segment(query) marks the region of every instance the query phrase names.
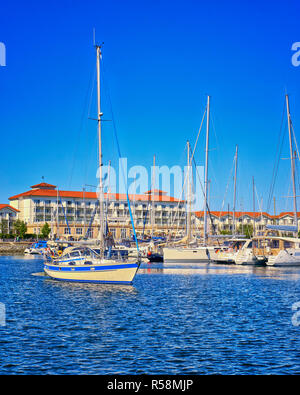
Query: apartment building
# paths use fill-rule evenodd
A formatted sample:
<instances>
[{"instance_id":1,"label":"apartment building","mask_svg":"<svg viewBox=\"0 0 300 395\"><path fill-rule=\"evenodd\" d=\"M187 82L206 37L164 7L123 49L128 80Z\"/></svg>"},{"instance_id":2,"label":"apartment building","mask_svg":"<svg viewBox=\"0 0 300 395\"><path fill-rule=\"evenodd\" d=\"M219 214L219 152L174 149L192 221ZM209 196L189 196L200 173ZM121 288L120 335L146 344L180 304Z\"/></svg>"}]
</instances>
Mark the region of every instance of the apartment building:
<instances>
[{"instance_id":1,"label":"apartment building","mask_svg":"<svg viewBox=\"0 0 300 395\"><path fill-rule=\"evenodd\" d=\"M223 231L232 232L235 224L236 229L240 228L242 231L243 226L250 225L255 227L256 234L263 233L265 229L266 225L293 225L293 219L294 217L292 212L283 212L278 215L271 215L265 212L235 212L234 216L232 211L211 211L208 218L209 233L212 233L214 228L219 233ZM203 229L204 221L204 211L199 211L195 213L196 217L195 224L199 229ZM300 228L300 213L297 213L299 230Z\"/></svg>"},{"instance_id":2,"label":"apartment building","mask_svg":"<svg viewBox=\"0 0 300 395\"><path fill-rule=\"evenodd\" d=\"M100 221L99 210L99 198L96 192L58 190L56 186L48 183L41 183L31 186L30 190L16 195L9 198L11 206L18 211L18 218L27 223L28 233L39 234L43 225L47 222L51 226L52 237L67 237L72 236L75 240L85 236L97 238ZM149 234L154 230L157 234L165 234L171 229L184 231L186 220L186 214L185 201L169 196L164 191L158 190L144 192L144 194L129 195L130 206L136 229L138 235ZM112 194L104 193L104 219L116 239L130 237L132 229L127 198L126 194Z\"/></svg>"},{"instance_id":3,"label":"apartment building","mask_svg":"<svg viewBox=\"0 0 300 395\"><path fill-rule=\"evenodd\" d=\"M7 234L9 234L13 229L13 225L16 219L19 212L17 209L7 204L0 204L0 233Z\"/></svg>"}]
</instances>

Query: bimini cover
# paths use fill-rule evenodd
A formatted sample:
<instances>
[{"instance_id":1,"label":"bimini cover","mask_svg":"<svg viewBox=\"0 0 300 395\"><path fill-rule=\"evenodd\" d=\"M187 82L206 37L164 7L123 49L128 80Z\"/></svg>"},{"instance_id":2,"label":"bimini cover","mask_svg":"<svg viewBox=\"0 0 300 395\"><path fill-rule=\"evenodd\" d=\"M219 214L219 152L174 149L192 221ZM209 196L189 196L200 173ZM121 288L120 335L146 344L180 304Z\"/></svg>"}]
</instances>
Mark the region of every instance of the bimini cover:
<instances>
[{"instance_id":1,"label":"bimini cover","mask_svg":"<svg viewBox=\"0 0 300 395\"><path fill-rule=\"evenodd\" d=\"M298 228L296 226L278 225L266 225L266 229L269 230L274 230L290 232L298 232Z\"/></svg>"}]
</instances>

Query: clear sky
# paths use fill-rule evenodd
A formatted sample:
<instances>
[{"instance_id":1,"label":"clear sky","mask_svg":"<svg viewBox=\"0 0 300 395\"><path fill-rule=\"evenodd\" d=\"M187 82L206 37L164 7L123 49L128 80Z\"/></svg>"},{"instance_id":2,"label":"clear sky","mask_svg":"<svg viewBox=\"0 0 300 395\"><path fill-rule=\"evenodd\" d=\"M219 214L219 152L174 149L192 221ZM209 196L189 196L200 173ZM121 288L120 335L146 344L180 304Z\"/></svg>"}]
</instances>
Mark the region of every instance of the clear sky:
<instances>
[{"instance_id":1,"label":"clear sky","mask_svg":"<svg viewBox=\"0 0 300 395\"><path fill-rule=\"evenodd\" d=\"M97 160L96 135L96 123L87 117L95 117L96 110L95 91L91 94L95 72L95 54L92 37L94 27L98 43L103 40L104 82L102 109L107 119L112 119L107 92L110 96L122 154L127 157L129 166L138 165L150 166L155 153L157 165L185 165L185 144L188 139L194 144L206 102L206 94L211 95L211 111L212 117L209 177L211 181L211 206L215 211L221 208L230 174L236 143L239 147L237 209L252 210L252 176L254 176L258 195L266 211L281 123L285 92L289 92L291 110L296 136L300 133L300 68L292 65L292 43L300 41L299 23L300 3L296 0L260 1L256 0L166 1L117 0L103 1L45 1L18 1L2 2L0 14L0 41L6 45L6 67L0 67L0 128L1 138L0 203L7 202L9 196L28 190L30 186L44 180L65 189L81 189L84 184L95 185ZM292 210L292 201L284 197L291 194L289 161L281 160L275 189L276 210ZM113 138L112 122L106 122L103 127L104 163L117 158L116 145ZM204 165L204 134L202 133L196 155L197 165ZM224 205L232 204L232 177ZM289 157L287 136L284 141L281 158Z\"/></svg>"}]
</instances>

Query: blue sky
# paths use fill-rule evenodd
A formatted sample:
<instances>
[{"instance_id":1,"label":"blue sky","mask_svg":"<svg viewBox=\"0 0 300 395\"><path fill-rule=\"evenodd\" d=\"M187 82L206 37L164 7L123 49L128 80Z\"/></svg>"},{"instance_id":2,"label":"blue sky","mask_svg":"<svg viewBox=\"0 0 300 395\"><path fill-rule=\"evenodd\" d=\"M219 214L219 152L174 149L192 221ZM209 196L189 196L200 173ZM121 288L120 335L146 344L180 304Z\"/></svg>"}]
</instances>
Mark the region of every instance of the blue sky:
<instances>
[{"instance_id":1,"label":"blue sky","mask_svg":"<svg viewBox=\"0 0 300 395\"><path fill-rule=\"evenodd\" d=\"M296 136L300 129L300 67L294 67L291 62L293 42L300 41L299 22L300 5L296 0L276 1L177 1L64 1L15 1L2 3L0 18L0 41L6 45L7 65L0 68L0 127L1 139L0 202L5 204L10 196L28 190L30 186L44 179L62 189L81 189L84 184L95 185L97 160L96 123L87 117L95 117L96 104L95 95L91 95L95 69L95 52L92 45L93 27L96 31L97 41L104 41L104 83L102 107L107 120L112 118L107 92L111 99L122 155L128 157L128 166L139 165L150 167L154 153L158 165L185 165L185 141L194 143L206 103L206 94L211 95L211 111L212 117L209 177L211 181L211 208L216 210L221 208L230 174L236 143L239 149L237 209L252 210L252 176L254 176L259 198L266 210L283 110L285 92L289 92L291 110ZM290 194L290 169L288 161L281 160L275 190L276 210L292 210L292 201L283 197ZM114 140L112 122L106 122L103 127L104 163L118 159ZM204 165L204 134L202 133L196 155L197 165ZM232 181L231 177L225 203L232 205ZM281 157L288 157L288 141L286 136Z\"/></svg>"}]
</instances>

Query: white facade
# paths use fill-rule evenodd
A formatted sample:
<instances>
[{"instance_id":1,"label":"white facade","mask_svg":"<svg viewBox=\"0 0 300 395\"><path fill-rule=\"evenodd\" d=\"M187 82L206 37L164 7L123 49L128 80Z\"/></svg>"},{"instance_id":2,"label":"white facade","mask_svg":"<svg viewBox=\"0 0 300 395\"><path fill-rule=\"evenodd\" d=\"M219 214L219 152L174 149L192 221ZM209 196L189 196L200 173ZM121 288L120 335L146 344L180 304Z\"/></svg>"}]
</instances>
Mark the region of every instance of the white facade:
<instances>
[{"instance_id":1,"label":"white facade","mask_svg":"<svg viewBox=\"0 0 300 395\"><path fill-rule=\"evenodd\" d=\"M14 222L17 218L18 211L13 207L9 205L1 204L0 205L0 224L1 228L0 229L0 233L8 234L13 230L13 226Z\"/></svg>"}]
</instances>

